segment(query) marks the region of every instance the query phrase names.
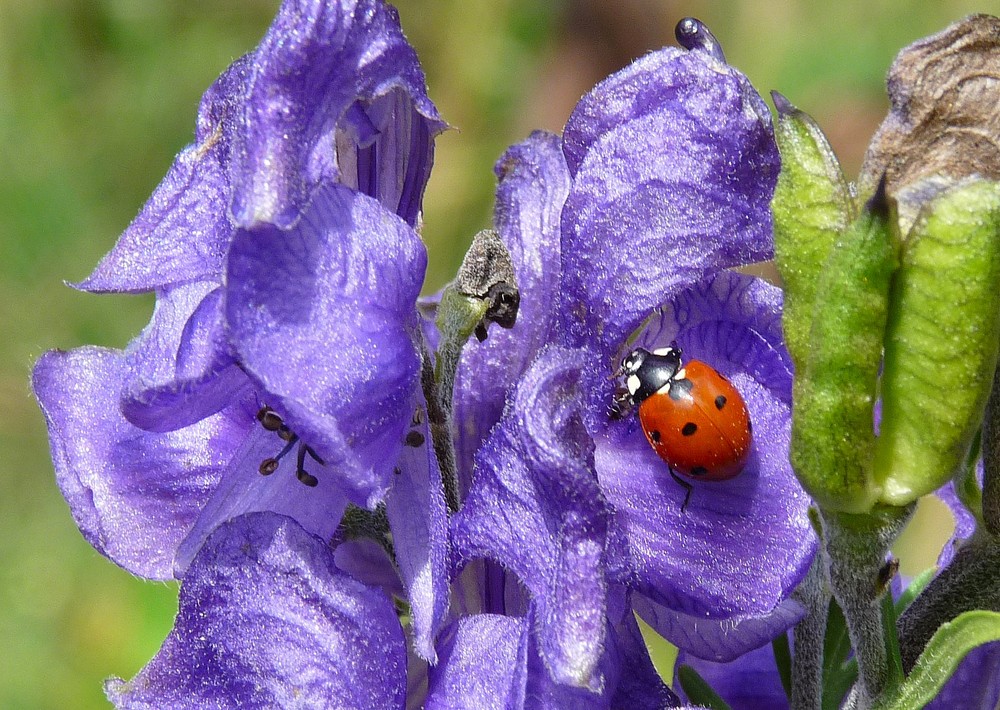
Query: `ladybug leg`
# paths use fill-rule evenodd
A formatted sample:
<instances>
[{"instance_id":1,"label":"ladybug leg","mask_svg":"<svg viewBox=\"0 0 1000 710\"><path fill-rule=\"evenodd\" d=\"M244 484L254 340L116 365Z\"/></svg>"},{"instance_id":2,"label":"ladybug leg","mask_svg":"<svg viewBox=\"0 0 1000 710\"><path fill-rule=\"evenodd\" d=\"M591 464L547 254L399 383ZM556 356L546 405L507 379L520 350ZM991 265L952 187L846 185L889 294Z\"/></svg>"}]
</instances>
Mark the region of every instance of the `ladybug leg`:
<instances>
[{"instance_id":1,"label":"ladybug leg","mask_svg":"<svg viewBox=\"0 0 1000 710\"><path fill-rule=\"evenodd\" d=\"M616 390L611 403L608 408L608 417L613 420L620 420L626 418L630 413L633 407L632 396L625 387L619 387Z\"/></svg>"},{"instance_id":2,"label":"ladybug leg","mask_svg":"<svg viewBox=\"0 0 1000 710\"><path fill-rule=\"evenodd\" d=\"M691 497L693 487L692 484L684 480L677 475L672 466L669 466L668 469L671 476L678 485L685 489L685 497L681 507L681 513L684 513Z\"/></svg>"}]
</instances>

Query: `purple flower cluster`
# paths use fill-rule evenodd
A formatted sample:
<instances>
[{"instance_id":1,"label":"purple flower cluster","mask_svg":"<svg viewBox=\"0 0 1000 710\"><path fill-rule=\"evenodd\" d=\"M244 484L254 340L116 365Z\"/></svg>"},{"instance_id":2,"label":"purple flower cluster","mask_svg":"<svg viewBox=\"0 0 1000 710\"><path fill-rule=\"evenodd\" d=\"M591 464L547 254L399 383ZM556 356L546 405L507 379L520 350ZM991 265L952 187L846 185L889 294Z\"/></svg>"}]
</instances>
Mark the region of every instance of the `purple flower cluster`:
<instances>
[{"instance_id":1,"label":"purple flower cluster","mask_svg":"<svg viewBox=\"0 0 1000 710\"><path fill-rule=\"evenodd\" d=\"M635 707L663 707L680 702L656 675L634 614L687 653L716 661L730 661L784 633L804 612L789 596L811 562L817 544L805 514L809 503L787 464L792 369L780 335L781 293L773 285L726 269L771 257L770 201L779 166L767 108L743 75L728 65L705 27L689 22L680 48L656 51L604 81L581 100L560 136L537 132L499 159L495 225L512 256L522 301L516 326L465 346L454 395L454 441L462 507L449 516L420 377L428 326L417 314L427 255L416 231L436 134L444 129L393 9L378 0L286 0L260 46L225 71L201 100L195 142L182 152L137 218L81 288L97 292L155 292L157 305L148 327L123 351L92 347L46 353L35 368L33 384L48 423L58 482L85 537L113 562L144 578L181 580L179 617L159 653L133 681L109 680L107 694L120 707ZM710 362L743 393L754 424L754 447L741 477L695 485L690 506L633 419L608 416L616 364L634 341L651 348L676 343L690 357ZM381 534L360 535L357 518Z\"/></svg>"}]
</instances>

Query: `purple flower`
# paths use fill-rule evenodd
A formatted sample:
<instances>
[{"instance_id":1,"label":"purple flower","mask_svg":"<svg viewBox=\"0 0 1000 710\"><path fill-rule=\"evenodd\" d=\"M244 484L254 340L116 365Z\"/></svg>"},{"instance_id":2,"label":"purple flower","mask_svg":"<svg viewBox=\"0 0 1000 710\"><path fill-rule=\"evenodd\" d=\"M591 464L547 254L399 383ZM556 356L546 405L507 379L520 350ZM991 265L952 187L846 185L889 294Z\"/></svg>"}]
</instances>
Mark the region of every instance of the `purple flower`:
<instances>
[{"instance_id":1,"label":"purple flower","mask_svg":"<svg viewBox=\"0 0 1000 710\"><path fill-rule=\"evenodd\" d=\"M427 94L416 55L402 35L395 10L378 0L286 0L258 48L229 67L203 96L194 144L183 150L143 210L81 288L99 292L155 292L158 300L149 326L124 352L95 348L45 354L36 366L33 385L47 420L58 481L82 532L98 550L134 574L157 579L181 577L217 526L246 512L270 511L290 516L309 533L331 540L349 502L369 509L384 501L389 525L405 532L395 550L412 608L417 647L424 657L434 659L432 641L447 604L446 518L436 462L427 445L404 447L406 437L429 441L419 383L419 329L415 306L426 266L426 249L414 230L432 161L434 136L445 127Z\"/></svg>"},{"instance_id":2,"label":"purple flower","mask_svg":"<svg viewBox=\"0 0 1000 710\"><path fill-rule=\"evenodd\" d=\"M467 616L452 623L442 635L441 662L430 671L426 709L433 710L460 708L492 709L513 708L547 709L624 707L653 710L679 706L678 699L661 681L651 663L634 617L627 607L619 605L618 610L612 610L607 621L607 637L599 663L602 685L597 691L554 682L537 646L539 638L532 630L540 621L530 612L524 616L485 613Z\"/></svg>"},{"instance_id":3,"label":"purple flower","mask_svg":"<svg viewBox=\"0 0 1000 710\"><path fill-rule=\"evenodd\" d=\"M403 708L406 697L406 650L403 632L390 599L382 592L361 583L337 568L332 550L323 540L308 534L290 518L268 513L244 515L217 528L194 559L181 587L178 616L160 651L132 681L108 680L107 694L118 708L274 707L320 707Z\"/></svg>"},{"instance_id":4,"label":"purple flower","mask_svg":"<svg viewBox=\"0 0 1000 710\"><path fill-rule=\"evenodd\" d=\"M144 209L81 288L98 292L156 292L156 309L146 330L124 351L90 347L44 355L32 381L48 423L57 478L83 534L101 552L136 575L182 579L179 618L160 652L133 681L110 681L107 694L118 706L304 704L393 708L426 701L427 707L661 707L679 702L653 670L633 612L690 653L725 661L761 644L795 623L802 611L787 596L805 572L815 547L802 493L787 464L791 374L780 331L780 292L764 282L724 270L770 257L769 201L779 167L767 110L743 75L728 66L703 26L687 23L686 50L662 49L609 78L580 101L561 138L539 132L501 158L496 223L513 255L522 295L517 326L466 348L454 397L462 509L449 522L419 374L421 326L415 306L426 266L425 249L414 231L441 121L425 93L423 76L392 9L377 0L287 0L258 48L225 71L201 101L195 144L182 152ZM739 479L696 487L689 507L633 419L609 419L613 372L634 335L649 348L673 343L724 372L743 393L755 425L756 444ZM349 516L361 508L381 530L384 546L352 536ZM407 602L413 643L409 655L390 595Z\"/></svg>"},{"instance_id":5,"label":"purple flower","mask_svg":"<svg viewBox=\"0 0 1000 710\"><path fill-rule=\"evenodd\" d=\"M529 591L539 654L556 682L595 689L606 671L601 660L613 636L605 626L612 590L622 585L630 594L626 603L672 642L699 656L727 661L774 638L801 618L802 608L787 597L807 570L817 544L805 513L809 503L787 464L792 365L781 341L781 292L765 282L724 270L771 256L770 200L779 167L767 110L744 76L721 61L716 44L691 42L691 51L665 49L647 56L601 83L577 105L562 138L537 132L498 161L497 225L514 258L522 297L518 325L465 348L456 395L459 461L467 498L451 524L457 565L471 565L492 602L482 612L504 614L505 590L522 585ZM661 348L675 341L689 358L707 361L732 380L745 398L754 426L754 446L742 476L727 482L696 484L687 511L680 510L684 494L646 441L634 417L615 422L607 415L615 387L611 377L638 330L638 344Z\"/></svg>"}]
</instances>

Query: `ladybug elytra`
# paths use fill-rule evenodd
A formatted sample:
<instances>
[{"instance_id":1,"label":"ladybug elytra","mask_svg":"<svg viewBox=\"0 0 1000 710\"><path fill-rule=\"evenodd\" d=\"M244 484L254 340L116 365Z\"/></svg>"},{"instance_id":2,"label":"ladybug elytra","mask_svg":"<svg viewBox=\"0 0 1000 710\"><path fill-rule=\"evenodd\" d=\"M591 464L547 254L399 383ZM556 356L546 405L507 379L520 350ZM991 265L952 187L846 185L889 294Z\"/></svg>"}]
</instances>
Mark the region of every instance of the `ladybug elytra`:
<instances>
[{"instance_id":1,"label":"ladybug elytra","mask_svg":"<svg viewBox=\"0 0 1000 710\"><path fill-rule=\"evenodd\" d=\"M624 378L624 388L616 394L613 412L621 415L624 407L637 406L641 427L651 446L668 465L671 475L688 491L681 509L686 508L692 487L676 475L692 479L720 481L733 478L741 472L748 458L752 441L752 427L745 401L731 382L709 365L696 359L683 363L680 350L672 347L651 351L637 347L624 358L617 375Z\"/></svg>"}]
</instances>

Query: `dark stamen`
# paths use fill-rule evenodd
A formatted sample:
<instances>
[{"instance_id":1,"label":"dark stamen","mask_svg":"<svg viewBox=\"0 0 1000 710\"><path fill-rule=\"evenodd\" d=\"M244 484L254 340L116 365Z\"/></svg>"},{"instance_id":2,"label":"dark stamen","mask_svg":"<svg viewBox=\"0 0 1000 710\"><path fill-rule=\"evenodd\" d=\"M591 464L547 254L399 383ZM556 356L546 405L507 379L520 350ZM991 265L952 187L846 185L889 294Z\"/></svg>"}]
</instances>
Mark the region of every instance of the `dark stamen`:
<instances>
[{"instance_id":1,"label":"dark stamen","mask_svg":"<svg viewBox=\"0 0 1000 710\"><path fill-rule=\"evenodd\" d=\"M280 439L286 443L277 455L263 460L259 466L259 474L266 476L271 475L278 469L281 459L285 456L298 444L296 456L297 460L296 475L299 481L310 487L318 486L318 479L306 471L304 467L305 459L307 455L321 465L325 465L324 461L291 430L284 422L281 416L268 406L264 406L258 412L256 417L265 430L276 433Z\"/></svg>"},{"instance_id":2,"label":"dark stamen","mask_svg":"<svg viewBox=\"0 0 1000 710\"><path fill-rule=\"evenodd\" d=\"M284 425L282 418L269 407L264 405L257 413L257 418L265 430L275 432L279 431Z\"/></svg>"},{"instance_id":3,"label":"dark stamen","mask_svg":"<svg viewBox=\"0 0 1000 710\"><path fill-rule=\"evenodd\" d=\"M306 453L315 461L321 465L325 465L325 461L316 454L312 448L307 446L306 449Z\"/></svg>"},{"instance_id":4,"label":"dark stamen","mask_svg":"<svg viewBox=\"0 0 1000 710\"><path fill-rule=\"evenodd\" d=\"M297 454L297 466L296 475L299 481L310 487L315 487L318 483L318 479L305 471L304 467L305 455L310 451L309 447L300 444Z\"/></svg>"},{"instance_id":5,"label":"dark stamen","mask_svg":"<svg viewBox=\"0 0 1000 710\"><path fill-rule=\"evenodd\" d=\"M275 472L279 465L279 461L275 458L268 458L261 462L259 468L259 472L261 475L268 476Z\"/></svg>"}]
</instances>

